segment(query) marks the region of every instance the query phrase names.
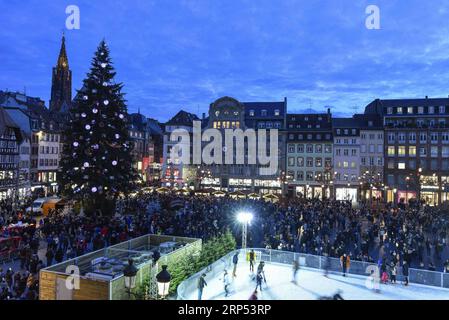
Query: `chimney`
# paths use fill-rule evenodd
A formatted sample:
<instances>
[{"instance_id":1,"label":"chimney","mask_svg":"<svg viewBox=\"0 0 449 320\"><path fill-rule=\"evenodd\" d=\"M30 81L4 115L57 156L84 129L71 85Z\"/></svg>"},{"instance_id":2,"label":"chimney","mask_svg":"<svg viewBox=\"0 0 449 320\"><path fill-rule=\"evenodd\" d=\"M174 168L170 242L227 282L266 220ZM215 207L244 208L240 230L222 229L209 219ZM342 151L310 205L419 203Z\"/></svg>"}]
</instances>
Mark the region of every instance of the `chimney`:
<instances>
[{"instance_id":1,"label":"chimney","mask_svg":"<svg viewBox=\"0 0 449 320\"><path fill-rule=\"evenodd\" d=\"M202 120L205 120L206 116L206 114L204 113L202 113Z\"/></svg>"},{"instance_id":2,"label":"chimney","mask_svg":"<svg viewBox=\"0 0 449 320\"><path fill-rule=\"evenodd\" d=\"M426 94L425 99L428 99L428 96Z\"/></svg>"}]
</instances>

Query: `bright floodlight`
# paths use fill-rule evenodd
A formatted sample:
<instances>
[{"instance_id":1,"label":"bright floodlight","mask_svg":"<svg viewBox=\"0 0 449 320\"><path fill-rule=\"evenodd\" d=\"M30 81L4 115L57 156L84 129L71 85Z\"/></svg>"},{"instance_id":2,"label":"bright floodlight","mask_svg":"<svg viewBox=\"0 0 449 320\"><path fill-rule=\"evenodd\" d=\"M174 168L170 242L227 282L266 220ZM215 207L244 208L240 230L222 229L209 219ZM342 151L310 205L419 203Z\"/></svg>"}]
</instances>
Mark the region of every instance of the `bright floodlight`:
<instances>
[{"instance_id":1,"label":"bright floodlight","mask_svg":"<svg viewBox=\"0 0 449 320\"><path fill-rule=\"evenodd\" d=\"M237 215L237 219L240 223L247 224L245 223L250 223L253 218L253 217L252 213L244 212L242 212Z\"/></svg>"}]
</instances>

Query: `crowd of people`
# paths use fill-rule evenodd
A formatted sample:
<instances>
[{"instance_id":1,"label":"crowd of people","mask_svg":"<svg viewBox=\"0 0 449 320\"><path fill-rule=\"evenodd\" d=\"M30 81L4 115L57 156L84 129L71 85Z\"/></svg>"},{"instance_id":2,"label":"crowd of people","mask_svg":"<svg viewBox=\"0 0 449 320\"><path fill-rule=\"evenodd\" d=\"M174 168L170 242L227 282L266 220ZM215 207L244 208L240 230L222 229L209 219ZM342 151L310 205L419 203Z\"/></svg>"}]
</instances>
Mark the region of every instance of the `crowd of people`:
<instances>
[{"instance_id":1,"label":"crowd of people","mask_svg":"<svg viewBox=\"0 0 449 320\"><path fill-rule=\"evenodd\" d=\"M240 239L241 226L236 222L236 215L242 211L254 213L254 221L248 231L248 246L270 248L339 258L345 255L355 260L378 263L380 269L394 276L405 261L409 267L449 272L448 248L449 212L426 206L400 208L389 206L377 208L362 205L354 209L349 202L291 199L273 203L260 200L238 199L223 197L148 193L119 200L116 207L116 214L102 214L98 212L90 214L76 214L70 211L52 210L48 216L37 219L25 213L25 205L15 210L9 202L0 203L0 219L1 237L9 237L7 225L19 223L34 225L34 229L28 228L20 233L21 241L17 252L18 266L0 269L0 299L38 299L38 275L40 269L144 234L164 234L209 239L229 229Z\"/></svg>"}]
</instances>

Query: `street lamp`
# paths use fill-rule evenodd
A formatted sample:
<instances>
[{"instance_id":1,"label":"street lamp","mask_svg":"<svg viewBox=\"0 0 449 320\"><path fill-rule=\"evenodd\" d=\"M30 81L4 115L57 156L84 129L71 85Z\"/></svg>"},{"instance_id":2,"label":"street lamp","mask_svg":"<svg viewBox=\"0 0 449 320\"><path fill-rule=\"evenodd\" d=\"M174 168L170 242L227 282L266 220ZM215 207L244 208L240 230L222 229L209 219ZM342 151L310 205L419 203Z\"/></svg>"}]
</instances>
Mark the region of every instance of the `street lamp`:
<instances>
[{"instance_id":1,"label":"street lamp","mask_svg":"<svg viewBox=\"0 0 449 320\"><path fill-rule=\"evenodd\" d=\"M242 224L242 249L246 249L247 245L247 230L248 224L250 224L253 218L253 214L252 213L244 212L240 212L237 216L237 221Z\"/></svg>"},{"instance_id":2,"label":"street lamp","mask_svg":"<svg viewBox=\"0 0 449 320\"><path fill-rule=\"evenodd\" d=\"M171 278L171 274L169 273L167 269L167 265L163 265L162 268L161 272L159 272L156 276L157 283L158 287L158 294L163 300L169 293L169 289Z\"/></svg>"},{"instance_id":3,"label":"street lamp","mask_svg":"<svg viewBox=\"0 0 449 320\"><path fill-rule=\"evenodd\" d=\"M125 281L125 287L128 293L128 297L130 300L131 294L131 290L135 287L136 277L138 270L133 264L133 260L129 258L128 263L128 265L124 268L123 272Z\"/></svg>"}]
</instances>

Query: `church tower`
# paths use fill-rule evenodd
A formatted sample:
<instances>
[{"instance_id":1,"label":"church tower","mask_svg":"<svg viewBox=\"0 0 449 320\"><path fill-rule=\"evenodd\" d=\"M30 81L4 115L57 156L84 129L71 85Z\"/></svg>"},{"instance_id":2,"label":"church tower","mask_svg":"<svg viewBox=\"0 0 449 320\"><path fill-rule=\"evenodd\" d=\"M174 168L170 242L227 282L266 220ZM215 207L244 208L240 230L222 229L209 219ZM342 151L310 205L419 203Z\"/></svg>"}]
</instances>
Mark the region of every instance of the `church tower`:
<instances>
[{"instance_id":1,"label":"church tower","mask_svg":"<svg viewBox=\"0 0 449 320\"><path fill-rule=\"evenodd\" d=\"M67 55L65 45L65 37L63 34L62 40L61 47L58 59L57 64L53 69L52 76L52 86L51 90L50 111L61 112L68 112L71 104L72 96L72 73L69 67Z\"/></svg>"}]
</instances>

